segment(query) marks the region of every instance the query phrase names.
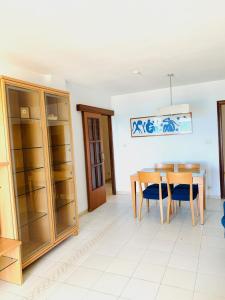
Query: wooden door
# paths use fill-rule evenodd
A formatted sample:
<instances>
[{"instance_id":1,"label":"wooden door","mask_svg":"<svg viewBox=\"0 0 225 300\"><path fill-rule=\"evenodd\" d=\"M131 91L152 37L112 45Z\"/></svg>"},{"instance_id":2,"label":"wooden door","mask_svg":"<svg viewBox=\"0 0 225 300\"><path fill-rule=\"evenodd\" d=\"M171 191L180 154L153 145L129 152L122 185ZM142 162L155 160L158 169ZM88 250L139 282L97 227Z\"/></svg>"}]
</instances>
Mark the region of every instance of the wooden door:
<instances>
[{"instance_id":1,"label":"wooden door","mask_svg":"<svg viewBox=\"0 0 225 300\"><path fill-rule=\"evenodd\" d=\"M83 112L84 139L85 148L86 164L87 187L88 197L88 210L91 211L98 207L106 202L105 178L104 175L104 157L102 141L101 124L101 115L87 112Z\"/></svg>"}]
</instances>

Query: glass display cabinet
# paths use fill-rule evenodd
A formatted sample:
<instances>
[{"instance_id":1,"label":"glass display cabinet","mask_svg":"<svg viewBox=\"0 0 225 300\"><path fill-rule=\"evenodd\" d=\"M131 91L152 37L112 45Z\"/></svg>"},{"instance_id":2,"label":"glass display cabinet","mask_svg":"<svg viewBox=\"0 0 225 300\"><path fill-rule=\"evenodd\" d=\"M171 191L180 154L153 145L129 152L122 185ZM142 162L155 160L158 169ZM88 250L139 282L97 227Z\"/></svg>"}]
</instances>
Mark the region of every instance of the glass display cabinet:
<instances>
[{"instance_id":1,"label":"glass display cabinet","mask_svg":"<svg viewBox=\"0 0 225 300\"><path fill-rule=\"evenodd\" d=\"M67 93L7 78L1 77L1 86L2 90L0 112L0 133L4 134L0 141L6 148L4 158L9 160L8 174L9 178L10 207L7 211L7 218L12 218L9 231L0 232L0 237L19 239L22 243L22 262L25 267L67 237L78 232L78 223L76 201L76 194L74 182L72 137L71 128L69 94Z\"/></svg>"}]
</instances>

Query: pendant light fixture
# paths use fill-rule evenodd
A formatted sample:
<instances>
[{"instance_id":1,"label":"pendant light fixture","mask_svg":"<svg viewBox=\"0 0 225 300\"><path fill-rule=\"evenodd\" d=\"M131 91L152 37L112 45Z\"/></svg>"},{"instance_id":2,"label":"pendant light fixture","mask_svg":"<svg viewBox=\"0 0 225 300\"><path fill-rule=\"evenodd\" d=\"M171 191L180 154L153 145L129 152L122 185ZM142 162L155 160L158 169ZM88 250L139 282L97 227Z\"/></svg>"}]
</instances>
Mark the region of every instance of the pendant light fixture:
<instances>
[{"instance_id":1,"label":"pendant light fixture","mask_svg":"<svg viewBox=\"0 0 225 300\"><path fill-rule=\"evenodd\" d=\"M177 114L184 113L188 113L190 112L190 108L189 104L185 104L173 105L173 101L172 84L172 78L175 76L173 75L175 74L171 73L167 75L169 77L170 93L170 106L164 107L159 109L159 114L162 115Z\"/></svg>"}]
</instances>

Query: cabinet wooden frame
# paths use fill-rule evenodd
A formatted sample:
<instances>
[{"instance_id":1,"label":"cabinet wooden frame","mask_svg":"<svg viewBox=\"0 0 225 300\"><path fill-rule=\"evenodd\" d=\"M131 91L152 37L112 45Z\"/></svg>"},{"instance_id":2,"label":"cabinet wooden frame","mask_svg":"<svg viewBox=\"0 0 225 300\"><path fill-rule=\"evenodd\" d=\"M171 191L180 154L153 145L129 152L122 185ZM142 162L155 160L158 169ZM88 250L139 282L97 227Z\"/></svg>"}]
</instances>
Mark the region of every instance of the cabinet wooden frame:
<instances>
[{"instance_id":1,"label":"cabinet wooden frame","mask_svg":"<svg viewBox=\"0 0 225 300\"><path fill-rule=\"evenodd\" d=\"M0 181L3 177L4 181L2 185L6 184L6 188L4 188L2 192L0 188L0 196L3 191L6 198L7 196L9 200L7 204L0 202L0 237L14 239L18 239L19 237L18 220L14 189L13 172L13 163L10 146L10 131L8 117L6 87L8 86L37 92L40 105L40 121L42 133L44 165L44 169L46 179L47 205L48 218L50 229L50 240L48 244L23 261L23 269L68 237L72 235L77 235L79 230L76 188L76 182L74 162L74 157L73 132L71 118L71 109L69 104L69 110L68 121L70 133L71 161L73 173L72 177L74 189L74 209L75 223L57 236L54 215L54 203L52 185L52 176L50 168L50 152L49 148L47 124L47 115L45 102L45 98L47 94L60 97L65 97L70 105L70 97L68 92L42 86L3 76L0 76L0 131L1 135L0 140L0 144L3 149L0 153L0 161L9 161L9 165L3 168L0 168Z\"/></svg>"}]
</instances>

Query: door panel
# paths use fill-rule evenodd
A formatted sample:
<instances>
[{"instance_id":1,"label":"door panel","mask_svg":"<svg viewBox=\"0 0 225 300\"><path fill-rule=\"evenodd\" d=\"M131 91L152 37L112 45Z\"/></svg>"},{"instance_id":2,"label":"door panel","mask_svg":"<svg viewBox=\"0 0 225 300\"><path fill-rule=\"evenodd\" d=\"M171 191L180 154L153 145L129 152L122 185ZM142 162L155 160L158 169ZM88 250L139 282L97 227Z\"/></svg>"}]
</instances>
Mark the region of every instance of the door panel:
<instances>
[{"instance_id":1,"label":"door panel","mask_svg":"<svg viewBox=\"0 0 225 300\"><path fill-rule=\"evenodd\" d=\"M104 157L102 141L101 126L101 115L99 114L84 112L83 114L84 136L85 149L86 161L87 185L88 199L88 210L91 211L106 202L105 178L104 177Z\"/></svg>"}]
</instances>

